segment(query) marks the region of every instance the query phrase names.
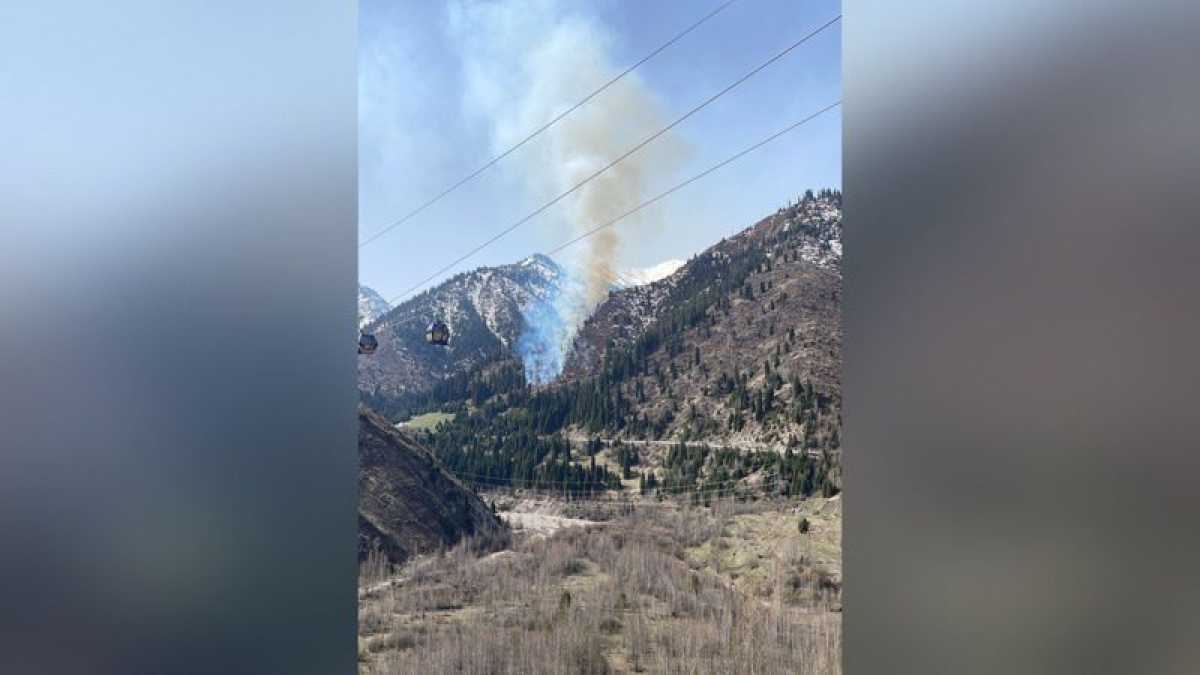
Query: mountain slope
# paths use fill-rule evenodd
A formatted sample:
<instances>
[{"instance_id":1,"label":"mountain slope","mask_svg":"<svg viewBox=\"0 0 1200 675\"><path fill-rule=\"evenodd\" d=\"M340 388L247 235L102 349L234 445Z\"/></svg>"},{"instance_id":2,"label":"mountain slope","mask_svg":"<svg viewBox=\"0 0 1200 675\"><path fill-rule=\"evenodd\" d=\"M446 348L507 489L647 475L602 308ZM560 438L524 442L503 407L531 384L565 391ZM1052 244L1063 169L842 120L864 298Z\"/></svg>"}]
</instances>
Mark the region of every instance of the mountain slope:
<instances>
[{"instance_id":1,"label":"mountain slope","mask_svg":"<svg viewBox=\"0 0 1200 675\"><path fill-rule=\"evenodd\" d=\"M611 293L579 330L566 360L565 377L576 378L599 375L606 354L631 349L655 324L659 335L672 334L664 353L656 353L650 364L676 370L677 376L700 386L716 373L762 369L763 359L773 360L778 347L781 368L830 392L840 392L841 326L841 210L839 193L823 191L820 197L810 195L701 253L664 280ZM694 363L698 347L703 368Z\"/></svg>"},{"instance_id":2,"label":"mountain slope","mask_svg":"<svg viewBox=\"0 0 1200 675\"><path fill-rule=\"evenodd\" d=\"M480 268L457 276L400 304L367 326L379 339L379 348L372 357L359 359L359 387L377 407L387 408L389 403L410 394L427 391L439 382L455 375L467 372L507 352L519 337L523 324L522 312L534 302L550 297L565 273L554 261L544 256L536 255L514 264ZM427 345L424 341L425 328L436 317L446 322L453 336L447 348Z\"/></svg>"},{"instance_id":3,"label":"mountain slope","mask_svg":"<svg viewBox=\"0 0 1200 675\"><path fill-rule=\"evenodd\" d=\"M372 550L379 549L393 562L402 562L413 555L452 545L466 535L495 540L503 537L504 527L479 497L444 470L431 453L413 438L395 429L386 419L364 407L359 408L359 534L358 555L361 560Z\"/></svg>"},{"instance_id":4,"label":"mountain slope","mask_svg":"<svg viewBox=\"0 0 1200 675\"><path fill-rule=\"evenodd\" d=\"M836 449L840 393L841 333L840 323L841 255L840 194L823 190L819 196L810 194L746 230L707 249L670 276L655 283L613 292L580 329L566 361L565 375L568 380L601 377L620 379L633 417L643 419L655 436L736 439L772 442L792 440Z\"/></svg>"},{"instance_id":5,"label":"mountain slope","mask_svg":"<svg viewBox=\"0 0 1200 675\"><path fill-rule=\"evenodd\" d=\"M841 194L827 189L780 210L737 235L714 245L659 282L611 293L577 334L563 376L548 385L530 385L523 379L521 364L511 357L459 377L423 401L421 411L438 409L456 414L425 438L441 460L454 471L487 477L487 485L562 486L563 492L582 493L609 485L614 473L629 481L639 472L650 490L656 480L672 486L720 486L726 479L792 495L835 494L840 488L841 418Z\"/></svg>"}]
</instances>

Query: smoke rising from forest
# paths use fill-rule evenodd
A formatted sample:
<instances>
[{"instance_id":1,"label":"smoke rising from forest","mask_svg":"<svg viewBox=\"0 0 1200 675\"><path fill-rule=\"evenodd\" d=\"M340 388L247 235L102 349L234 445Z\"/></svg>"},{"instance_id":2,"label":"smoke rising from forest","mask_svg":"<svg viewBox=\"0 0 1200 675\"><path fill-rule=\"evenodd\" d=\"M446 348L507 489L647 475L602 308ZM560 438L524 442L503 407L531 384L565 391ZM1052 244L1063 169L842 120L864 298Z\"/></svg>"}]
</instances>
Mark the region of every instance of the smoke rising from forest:
<instances>
[{"instance_id":1,"label":"smoke rising from forest","mask_svg":"<svg viewBox=\"0 0 1200 675\"><path fill-rule=\"evenodd\" d=\"M494 152L502 152L618 74L625 65L614 60L612 37L595 19L579 14L569 4L549 0L462 3L451 6L449 28L462 57L466 114L483 116L489 126ZM540 204L568 190L665 125L661 104L635 70L504 160L507 177L530 197L530 204ZM605 297L623 264L623 256L645 230L658 222L654 209L647 209L574 245L562 262L568 274L554 298L526 311L528 328L517 345L531 381L544 382L558 375L575 330ZM546 250L616 217L649 197L648 178L667 179L681 166L689 151L687 144L670 131L588 183L528 226L537 230L537 247Z\"/></svg>"}]
</instances>

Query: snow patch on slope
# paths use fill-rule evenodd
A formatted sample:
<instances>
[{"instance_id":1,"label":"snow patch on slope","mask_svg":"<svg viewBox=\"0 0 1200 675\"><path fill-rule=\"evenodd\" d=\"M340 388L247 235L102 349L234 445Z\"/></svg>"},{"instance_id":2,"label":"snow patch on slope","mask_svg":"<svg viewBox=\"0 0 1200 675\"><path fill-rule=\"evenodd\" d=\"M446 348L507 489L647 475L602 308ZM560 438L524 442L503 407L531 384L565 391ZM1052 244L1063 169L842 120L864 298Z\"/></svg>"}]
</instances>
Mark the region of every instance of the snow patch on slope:
<instances>
[{"instance_id":1,"label":"snow patch on slope","mask_svg":"<svg viewBox=\"0 0 1200 675\"><path fill-rule=\"evenodd\" d=\"M612 286L618 289L645 285L666 278L682 267L686 261L679 259L669 259L654 265L643 268L630 269L620 273Z\"/></svg>"}]
</instances>

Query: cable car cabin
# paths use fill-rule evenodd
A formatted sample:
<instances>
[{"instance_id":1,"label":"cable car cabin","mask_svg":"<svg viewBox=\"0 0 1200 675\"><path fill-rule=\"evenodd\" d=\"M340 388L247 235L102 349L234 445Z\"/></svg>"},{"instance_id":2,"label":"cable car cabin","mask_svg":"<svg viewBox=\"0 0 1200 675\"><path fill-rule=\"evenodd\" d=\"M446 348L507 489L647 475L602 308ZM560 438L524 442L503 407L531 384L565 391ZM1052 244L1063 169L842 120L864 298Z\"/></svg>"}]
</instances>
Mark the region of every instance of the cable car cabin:
<instances>
[{"instance_id":1,"label":"cable car cabin","mask_svg":"<svg viewBox=\"0 0 1200 675\"><path fill-rule=\"evenodd\" d=\"M439 320L434 320L428 327L426 331L426 341L430 344L442 346L448 345L450 334L449 330L445 323Z\"/></svg>"},{"instance_id":2,"label":"cable car cabin","mask_svg":"<svg viewBox=\"0 0 1200 675\"><path fill-rule=\"evenodd\" d=\"M374 353L378 346L378 342L376 338L373 334L365 333L361 333L358 342L358 354L364 354L369 355Z\"/></svg>"}]
</instances>

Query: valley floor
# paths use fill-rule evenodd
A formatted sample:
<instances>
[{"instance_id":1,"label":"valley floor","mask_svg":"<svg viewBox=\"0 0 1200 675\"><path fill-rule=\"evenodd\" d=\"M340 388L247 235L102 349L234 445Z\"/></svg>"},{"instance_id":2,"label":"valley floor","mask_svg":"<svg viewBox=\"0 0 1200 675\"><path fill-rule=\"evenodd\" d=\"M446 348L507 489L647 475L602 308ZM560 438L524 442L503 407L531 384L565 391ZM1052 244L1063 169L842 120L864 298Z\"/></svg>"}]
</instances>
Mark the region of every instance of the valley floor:
<instances>
[{"instance_id":1,"label":"valley floor","mask_svg":"<svg viewBox=\"0 0 1200 675\"><path fill-rule=\"evenodd\" d=\"M841 673L841 498L778 502L716 502L710 507L689 507L671 502L640 501L633 509L536 497L493 496L513 530L513 543L507 550L481 555L467 542L450 551L417 559L394 571L372 560L363 566L360 582L360 672L365 675L403 673Z\"/></svg>"}]
</instances>

